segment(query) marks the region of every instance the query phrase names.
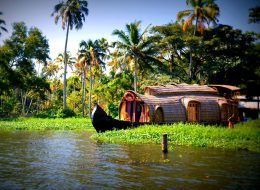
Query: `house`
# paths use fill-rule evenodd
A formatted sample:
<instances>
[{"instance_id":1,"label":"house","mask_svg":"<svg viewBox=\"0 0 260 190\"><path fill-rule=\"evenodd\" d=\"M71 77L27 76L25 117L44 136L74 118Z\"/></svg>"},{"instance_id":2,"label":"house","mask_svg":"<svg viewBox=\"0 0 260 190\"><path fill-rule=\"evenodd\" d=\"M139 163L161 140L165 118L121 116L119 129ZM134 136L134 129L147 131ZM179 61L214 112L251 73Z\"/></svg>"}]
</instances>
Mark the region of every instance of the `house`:
<instances>
[{"instance_id":1,"label":"house","mask_svg":"<svg viewBox=\"0 0 260 190\"><path fill-rule=\"evenodd\" d=\"M173 84L175 85L151 86L144 87L144 95L129 90L123 95L119 108L119 119L122 120L134 122L157 123L188 122L215 123L226 123L228 119L233 115L233 120L238 120L238 102L236 98L239 91L238 87L227 85L203 85Z\"/></svg>"}]
</instances>

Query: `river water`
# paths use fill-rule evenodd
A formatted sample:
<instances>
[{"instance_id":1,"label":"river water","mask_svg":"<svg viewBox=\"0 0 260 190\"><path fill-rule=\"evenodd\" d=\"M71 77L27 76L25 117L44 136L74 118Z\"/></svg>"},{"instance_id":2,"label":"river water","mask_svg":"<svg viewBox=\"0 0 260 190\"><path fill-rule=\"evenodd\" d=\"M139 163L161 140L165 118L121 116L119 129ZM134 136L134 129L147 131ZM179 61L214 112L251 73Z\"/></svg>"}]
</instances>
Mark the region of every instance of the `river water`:
<instances>
[{"instance_id":1,"label":"river water","mask_svg":"<svg viewBox=\"0 0 260 190\"><path fill-rule=\"evenodd\" d=\"M219 149L197 148L175 146L170 150L168 154L162 154L160 145L126 145L99 143L90 140L91 133L86 132L64 131L0 131L0 189L98 189L206 189L259 189L260 185L260 154L244 151L226 151Z\"/></svg>"}]
</instances>

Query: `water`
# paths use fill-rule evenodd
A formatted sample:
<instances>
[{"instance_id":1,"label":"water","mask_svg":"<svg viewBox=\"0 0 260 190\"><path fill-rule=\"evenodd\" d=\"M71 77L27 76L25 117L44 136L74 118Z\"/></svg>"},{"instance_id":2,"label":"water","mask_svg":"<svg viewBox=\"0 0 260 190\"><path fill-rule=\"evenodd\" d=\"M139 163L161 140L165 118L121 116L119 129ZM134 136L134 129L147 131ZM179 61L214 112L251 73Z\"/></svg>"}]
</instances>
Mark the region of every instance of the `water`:
<instances>
[{"instance_id":1,"label":"water","mask_svg":"<svg viewBox=\"0 0 260 190\"><path fill-rule=\"evenodd\" d=\"M260 181L260 154L243 151L224 151L220 149L214 149L183 147L176 146L166 155L162 154L160 145L125 145L97 143L90 140L91 133L68 131L0 131L0 189L113 189L212 189L259 189Z\"/></svg>"}]
</instances>

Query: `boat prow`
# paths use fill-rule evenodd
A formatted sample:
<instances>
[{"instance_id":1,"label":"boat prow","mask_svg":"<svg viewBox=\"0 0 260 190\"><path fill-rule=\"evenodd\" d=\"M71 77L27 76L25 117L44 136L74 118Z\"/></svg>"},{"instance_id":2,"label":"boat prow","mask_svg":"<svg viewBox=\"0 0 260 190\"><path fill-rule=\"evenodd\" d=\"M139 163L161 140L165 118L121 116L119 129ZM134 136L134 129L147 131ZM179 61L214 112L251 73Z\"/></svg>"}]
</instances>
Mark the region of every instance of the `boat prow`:
<instances>
[{"instance_id":1,"label":"boat prow","mask_svg":"<svg viewBox=\"0 0 260 190\"><path fill-rule=\"evenodd\" d=\"M143 123L133 123L129 121L125 121L113 119L111 116L107 115L107 114L99 105L95 103L94 106L94 108L91 115L92 124L98 133L100 132L104 132L109 130L120 129L125 129L129 127L135 127L140 125Z\"/></svg>"}]
</instances>

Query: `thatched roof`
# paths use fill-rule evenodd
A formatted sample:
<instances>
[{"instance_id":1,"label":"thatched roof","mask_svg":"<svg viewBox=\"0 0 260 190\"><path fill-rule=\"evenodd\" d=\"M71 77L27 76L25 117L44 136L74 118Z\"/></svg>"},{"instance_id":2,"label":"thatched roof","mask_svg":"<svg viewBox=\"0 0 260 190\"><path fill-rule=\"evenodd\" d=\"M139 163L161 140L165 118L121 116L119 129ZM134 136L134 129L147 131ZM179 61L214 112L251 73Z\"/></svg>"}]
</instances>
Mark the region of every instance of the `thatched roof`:
<instances>
[{"instance_id":1,"label":"thatched roof","mask_svg":"<svg viewBox=\"0 0 260 190\"><path fill-rule=\"evenodd\" d=\"M195 84L193 85L189 85L184 83L182 84L170 85L152 86L148 86L144 88L145 94L146 95L156 95L169 94L186 93L190 92L195 93L217 93L217 90L206 85L199 85Z\"/></svg>"},{"instance_id":2,"label":"thatched roof","mask_svg":"<svg viewBox=\"0 0 260 190\"><path fill-rule=\"evenodd\" d=\"M240 90L240 88L235 86L229 85L224 85L212 84L207 86L212 87L220 88L218 87L222 88L232 91L236 91Z\"/></svg>"},{"instance_id":3,"label":"thatched roof","mask_svg":"<svg viewBox=\"0 0 260 190\"><path fill-rule=\"evenodd\" d=\"M182 101L183 101L184 105L187 102L191 101L206 102L214 100L214 101L218 101L219 104L226 103L226 102L225 98L216 94L210 94L206 95L200 94L189 95L177 94L168 94L150 95L143 95L130 90L126 92L129 93L129 92L135 95L135 98L139 99L139 100L144 102L150 105L163 105L176 103Z\"/></svg>"}]
</instances>

